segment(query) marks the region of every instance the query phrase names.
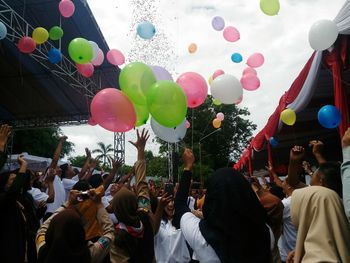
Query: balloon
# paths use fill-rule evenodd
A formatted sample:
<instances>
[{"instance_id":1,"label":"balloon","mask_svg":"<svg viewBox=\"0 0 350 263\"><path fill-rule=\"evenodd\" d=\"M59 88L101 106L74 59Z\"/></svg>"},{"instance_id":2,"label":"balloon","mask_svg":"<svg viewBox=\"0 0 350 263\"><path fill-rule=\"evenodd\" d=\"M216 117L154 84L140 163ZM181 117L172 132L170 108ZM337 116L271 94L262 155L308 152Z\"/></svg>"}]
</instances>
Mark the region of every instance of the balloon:
<instances>
[{"instance_id":1,"label":"balloon","mask_svg":"<svg viewBox=\"0 0 350 263\"><path fill-rule=\"evenodd\" d=\"M338 29L336 23L330 20L320 20L316 22L315 22L310 29L309 34L309 42L311 47L315 50L321 51L330 48L335 42L338 36Z\"/></svg>"},{"instance_id":2,"label":"balloon","mask_svg":"<svg viewBox=\"0 0 350 263\"><path fill-rule=\"evenodd\" d=\"M148 108L153 118L160 124L166 127L175 127L182 123L185 118L187 112L186 101L186 97L184 92L178 84L174 82L165 80L154 83L150 88L147 94L147 102Z\"/></svg>"},{"instance_id":3,"label":"balloon","mask_svg":"<svg viewBox=\"0 0 350 263\"><path fill-rule=\"evenodd\" d=\"M55 64L61 61L62 57L62 55L59 49L53 48L51 48L48 53L48 60L53 64Z\"/></svg>"},{"instance_id":4,"label":"balloon","mask_svg":"<svg viewBox=\"0 0 350 263\"><path fill-rule=\"evenodd\" d=\"M213 81L213 77L211 75L208 79L209 86L210 85L211 85Z\"/></svg>"},{"instance_id":5,"label":"balloon","mask_svg":"<svg viewBox=\"0 0 350 263\"><path fill-rule=\"evenodd\" d=\"M226 40L230 42L235 42L239 40L240 38L240 34L238 30L235 27L229 26L225 28L223 32L223 35L225 39Z\"/></svg>"},{"instance_id":6,"label":"balloon","mask_svg":"<svg viewBox=\"0 0 350 263\"><path fill-rule=\"evenodd\" d=\"M280 4L278 0L260 0L260 7L264 14L271 16L277 15L280 9Z\"/></svg>"},{"instance_id":7,"label":"balloon","mask_svg":"<svg viewBox=\"0 0 350 263\"><path fill-rule=\"evenodd\" d=\"M74 13L75 9L74 3L72 1L68 0L61 0L59 4L59 9L60 13L63 17L67 18L71 17Z\"/></svg>"},{"instance_id":8,"label":"balloon","mask_svg":"<svg viewBox=\"0 0 350 263\"><path fill-rule=\"evenodd\" d=\"M19 40L18 45L18 47L21 52L24 53L32 53L36 48L36 44L34 40L30 37L23 37Z\"/></svg>"},{"instance_id":9,"label":"balloon","mask_svg":"<svg viewBox=\"0 0 350 263\"><path fill-rule=\"evenodd\" d=\"M68 48L68 52L70 56L73 61L79 64L85 64L89 62L92 58L93 54L93 50L90 44L86 39L82 38L74 38L69 44ZM70 0L65 0L68 1Z\"/></svg>"},{"instance_id":10,"label":"balloon","mask_svg":"<svg viewBox=\"0 0 350 263\"><path fill-rule=\"evenodd\" d=\"M95 66L99 66L103 63L104 59L104 54L102 50L100 49L99 49L97 57L93 60L90 62Z\"/></svg>"},{"instance_id":11,"label":"balloon","mask_svg":"<svg viewBox=\"0 0 350 263\"><path fill-rule=\"evenodd\" d=\"M252 74L246 74L244 75L243 75L240 81L243 88L244 89L249 91L253 91L259 88L260 86L260 81L258 77L256 75Z\"/></svg>"},{"instance_id":12,"label":"balloon","mask_svg":"<svg viewBox=\"0 0 350 263\"><path fill-rule=\"evenodd\" d=\"M255 68L262 66L264 62L264 56L260 53L255 53L253 54L249 57L247 61L247 65L250 67Z\"/></svg>"},{"instance_id":13,"label":"balloon","mask_svg":"<svg viewBox=\"0 0 350 263\"><path fill-rule=\"evenodd\" d=\"M87 78L92 76L94 72L94 67L91 63L87 63L85 64L76 64L76 67L78 71L82 76L87 77Z\"/></svg>"},{"instance_id":14,"label":"balloon","mask_svg":"<svg viewBox=\"0 0 350 263\"><path fill-rule=\"evenodd\" d=\"M87 123L92 126L96 126L97 124L95 120L91 117L89 118Z\"/></svg>"},{"instance_id":15,"label":"balloon","mask_svg":"<svg viewBox=\"0 0 350 263\"><path fill-rule=\"evenodd\" d=\"M208 92L208 88L207 84L205 80L202 76L197 73L193 72L186 72L179 76L176 82L177 82L184 91L186 95L187 101L187 106L190 108L194 108L200 106L205 100L207 96Z\"/></svg>"},{"instance_id":16,"label":"balloon","mask_svg":"<svg viewBox=\"0 0 350 263\"><path fill-rule=\"evenodd\" d=\"M341 114L339 110L335 106L331 105L326 105L321 108L318 113L318 120L321 125L325 128L331 129L334 128L338 127L338 126L341 121Z\"/></svg>"},{"instance_id":17,"label":"balloon","mask_svg":"<svg viewBox=\"0 0 350 263\"><path fill-rule=\"evenodd\" d=\"M94 97L91 103L90 108L91 113L93 118L99 125L107 130L114 132L125 132L130 130L135 127L136 119L136 114L133 106L130 100L122 92L117 89L113 88L107 88L98 92Z\"/></svg>"},{"instance_id":18,"label":"balloon","mask_svg":"<svg viewBox=\"0 0 350 263\"><path fill-rule=\"evenodd\" d=\"M257 75L257 72L254 68L248 67L243 70L243 75L242 73L243 77L245 74L252 74Z\"/></svg>"},{"instance_id":19,"label":"balloon","mask_svg":"<svg viewBox=\"0 0 350 263\"><path fill-rule=\"evenodd\" d=\"M171 143L175 143L181 141L185 136L187 131L186 126L186 119L184 119L181 123L181 124L174 128L169 128L165 127L160 124L153 118L151 118L151 127L156 136L157 136L164 141Z\"/></svg>"},{"instance_id":20,"label":"balloon","mask_svg":"<svg viewBox=\"0 0 350 263\"><path fill-rule=\"evenodd\" d=\"M37 43L35 44L42 44L48 40L49 34L47 30L45 28L41 27L38 27L33 30L32 35L33 40Z\"/></svg>"},{"instance_id":21,"label":"balloon","mask_svg":"<svg viewBox=\"0 0 350 263\"><path fill-rule=\"evenodd\" d=\"M191 54L195 53L197 50L197 45L195 43L191 43L188 48L188 52Z\"/></svg>"},{"instance_id":22,"label":"balloon","mask_svg":"<svg viewBox=\"0 0 350 263\"><path fill-rule=\"evenodd\" d=\"M223 74L216 78L213 82L211 86L211 93L214 98L219 100L224 104L232 104L240 98L243 94L243 90L239 81L237 78L231 75L227 74Z\"/></svg>"},{"instance_id":23,"label":"balloon","mask_svg":"<svg viewBox=\"0 0 350 263\"><path fill-rule=\"evenodd\" d=\"M187 129L191 127L191 125L189 121L187 119L185 123L186 129Z\"/></svg>"},{"instance_id":24,"label":"balloon","mask_svg":"<svg viewBox=\"0 0 350 263\"><path fill-rule=\"evenodd\" d=\"M156 78L153 73L151 69L146 64L139 62L135 62L129 64L124 67L120 73L119 78L119 82L121 89L130 99L134 104L142 105L146 105L147 101L146 96L148 91L155 82L156 84Z\"/></svg>"},{"instance_id":25,"label":"balloon","mask_svg":"<svg viewBox=\"0 0 350 263\"><path fill-rule=\"evenodd\" d=\"M216 128L220 128L221 126L221 121L217 118L213 120L212 123L213 127Z\"/></svg>"},{"instance_id":26,"label":"balloon","mask_svg":"<svg viewBox=\"0 0 350 263\"><path fill-rule=\"evenodd\" d=\"M112 49L108 51L106 56L109 63L116 66L119 66L125 63L125 58L121 51L120 51L116 49Z\"/></svg>"},{"instance_id":27,"label":"balloon","mask_svg":"<svg viewBox=\"0 0 350 263\"><path fill-rule=\"evenodd\" d=\"M242 55L239 53L233 53L231 57L231 60L236 63L240 63L243 59Z\"/></svg>"},{"instance_id":28,"label":"balloon","mask_svg":"<svg viewBox=\"0 0 350 263\"><path fill-rule=\"evenodd\" d=\"M155 35L156 31L154 25L147 21L140 23L137 27L137 33L141 38L146 39L150 39Z\"/></svg>"},{"instance_id":29,"label":"balloon","mask_svg":"<svg viewBox=\"0 0 350 263\"><path fill-rule=\"evenodd\" d=\"M234 104L239 105L243 100L243 94L238 100L234 102Z\"/></svg>"},{"instance_id":30,"label":"balloon","mask_svg":"<svg viewBox=\"0 0 350 263\"><path fill-rule=\"evenodd\" d=\"M172 76L171 75L165 68L158 66L150 66L151 70L152 68L153 73L155 76L157 81L164 80L173 80Z\"/></svg>"},{"instance_id":31,"label":"balloon","mask_svg":"<svg viewBox=\"0 0 350 263\"><path fill-rule=\"evenodd\" d=\"M143 125L146 124L149 117L149 112L147 106L142 106L135 104L133 104L136 114L137 119L136 122L135 126L138 127Z\"/></svg>"},{"instance_id":32,"label":"balloon","mask_svg":"<svg viewBox=\"0 0 350 263\"><path fill-rule=\"evenodd\" d=\"M53 26L49 31L49 37L50 39L56 41L54 40L58 40L63 37L64 32L63 31L61 27L57 26Z\"/></svg>"},{"instance_id":33,"label":"balloon","mask_svg":"<svg viewBox=\"0 0 350 263\"><path fill-rule=\"evenodd\" d=\"M278 142L274 137L270 137L269 142L271 146L276 147L277 147L279 143Z\"/></svg>"},{"instance_id":34,"label":"balloon","mask_svg":"<svg viewBox=\"0 0 350 263\"><path fill-rule=\"evenodd\" d=\"M290 109L286 109L282 111L280 117L281 121L286 124L290 126L293 126L296 121L296 112L295 114L294 110Z\"/></svg>"},{"instance_id":35,"label":"balloon","mask_svg":"<svg viewBox=\"0 0 350 263\"><path fill-rule=\"evenodd\" d=\"M221 105L221 101L217 99L213 99L213 104L217 106Z\"/></svg>"},{"instance_id":36,"label":"balloon","mask_svg":"<svg viewBox=\"0 0 350 263\"><path fill-rule=\"evenodd\" d=\"M98 43L96 43L93 41L89 41L90 44L93 50L93 55L91 61L95 60L97 58L99 50L100 50L97 44Z\"/></svg>"},{"instance_id":37,"label":"balloon","mask_svg":"<svg viewBox=\"0 0 350 263\"><path fill-rule=\"evenodd\" d=\"M4 39L6 37L7 33L7 28L1 21L0 24L0 40Z\"/></svg>"},{"instance_id":38,"label":"balloon","mask_svg":"<svg viewBox=\"0 0 350 263\"><path fill-rule=\"evenodd\" d=\"M223 70L219 69L220 70L216 70L213 75L212 77L212 81L213 80L219 76L225 73Z\"/></svg>"},{"instance_id":39,"label":"balloon","mask_svg":"<svg viewBox=\"0 0 350 263\"><path fill-rule=\"evenodd\" d=\"M224 29L225 25L225 22L223 18L219 16L217 16L212 19L212 26L216 31L220 31Z\"/></svg>"},{"instance_id":40,"label":"balloon","mask_svg":"<svg viewBox=\"0 0 350 263\"><path fill-rule=\"evenodd\" d=\"M218 112L220 113L217 113L216 118L220 120L221 121L225 120L224 119L224 114L222 112Z\"/></svg>"}]
</instances>

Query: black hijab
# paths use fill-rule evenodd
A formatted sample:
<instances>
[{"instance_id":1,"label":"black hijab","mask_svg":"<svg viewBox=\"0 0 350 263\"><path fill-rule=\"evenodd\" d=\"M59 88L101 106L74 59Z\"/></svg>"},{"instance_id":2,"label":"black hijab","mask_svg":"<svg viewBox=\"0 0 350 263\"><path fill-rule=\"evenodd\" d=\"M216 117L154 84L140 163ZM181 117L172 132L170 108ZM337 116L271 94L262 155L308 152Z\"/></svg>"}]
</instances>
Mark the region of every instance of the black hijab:
<instances>
[{"instance_id":1,"label":"black hijab","mask_svg":"<svg viewBox=\"0 0 350 263\"><path fill-rule=\"evenodd\" d=\"M236 262L243 263L252 263L257 262L262 263L269 262L271 256L270 247L270 236L269 231L266 225L267 217L264 209L246 179L238 172L230 168L223 168L216 171L213 176L209 181L205 201L203 208L203 214L204 218L199 222L200 231L207 242L212 246L222 263L232 263Z\"/></svg>"}]
</instances>

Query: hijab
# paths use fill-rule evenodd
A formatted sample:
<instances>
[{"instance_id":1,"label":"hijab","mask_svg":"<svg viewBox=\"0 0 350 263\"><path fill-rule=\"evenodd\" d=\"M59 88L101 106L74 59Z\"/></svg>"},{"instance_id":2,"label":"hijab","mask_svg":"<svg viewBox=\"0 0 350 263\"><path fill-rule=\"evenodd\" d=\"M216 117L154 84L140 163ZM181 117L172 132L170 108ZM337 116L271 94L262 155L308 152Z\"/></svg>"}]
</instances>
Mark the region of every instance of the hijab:
<instances>
[{"instance_id":1,"label":"hijab","mask_svg":"<svg viewBox=\"0 0 350 263\"><path fill-rule=\"evenodd\" d=\"M267 218L266 214L256 195L251 188L247 180L238 172L230 168L222 168L217 170L209 181L207 189L206 198L203 208L203 214L204 218L199 222L200 231L205 239L215 251L221 262L226 263L232 263L236 262L243 263L259 262L262 263L269 262L271 254L270 249L270 236L268 227L266 226Z\"/></svg>"},{"instance_id":2,"label":"hijab","mask_svg":"<svg viewBox=\"0 0 350 263\"><path fill-rule=\"evenodd\" d=\"M295 251L294 262L312 263L323 262L350 262L350 229L341 200L336 192L325 187L317 186L310 186L293 192L291 202L291 213L292 221L298 231Z\"/></svg>"},{"instance_id":3,"label":"hijab","mask_svg":"<svg viewBox=\"0 0 350 263\"><path fill-rule=\"evenodd\" d=\"M115 195L112 201L112 206L119 221L129 226L135 227L139 227L140 225L140 220L137 213L137 208L138 208L136 195L131 191L124 187L122 187Z\"/></svg>"}]
</instances>

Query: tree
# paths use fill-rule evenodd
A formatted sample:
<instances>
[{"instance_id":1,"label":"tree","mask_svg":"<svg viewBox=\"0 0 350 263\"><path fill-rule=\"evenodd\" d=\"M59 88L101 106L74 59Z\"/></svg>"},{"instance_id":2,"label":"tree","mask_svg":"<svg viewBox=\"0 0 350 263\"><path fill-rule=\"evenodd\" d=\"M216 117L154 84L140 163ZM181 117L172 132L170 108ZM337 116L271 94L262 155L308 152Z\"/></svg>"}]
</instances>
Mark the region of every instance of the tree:
<instances>
[{"instance_id":1,"label":"tree","mask_svg":"<svg viewBox=\"0 0 350 263\"><path fill-rule=\"evenodd\" d=\"M153 151L145 151L145 157L147 165L146 172L147 176L158 177L167 177L168 173L167 164L167 158L163 156L154 156L152 152Z\"/></svg>"},{"instance_id":2,"label":"tree","mask_svg":"<svg viewBox=\"0 0 350 263\"><path fill-rule=\"evenodd\" d=\"M27 152L32 155L35 155L48 158L52 158L54 152L56 148L58 143L59 137L64 136L60 128L52 127L50 128L39 129L23 130L15 131L13 141L13 153L18 153ZM64 142L60 158L62 158L67 155L74 151L74 144L70 142Z\"/></svg>"},{"instance_id":3,"label":"tree","mask_svg":"<svg viewBox=\"0 0 350 263\"><path fill-rule=\"evenodd\" d=\"M103 168L107 168L112 166L113 158L111 154L112 152L113 154L114 149L111 144L106 145L102 142L98 142L97 144L99 147L99 148L92 151L92 153L98 153L97 157L95 158L98 160L103 160L102 162L102 166Z\"/></svg>"},{"instance_id":4,"label":"tree","mask_svg":"<svg viewBox=\"0 0 350 263\"><path fill-rule=\"evenodd\" d=\"M70 162L72 166L79 167L83 167L84 163L85 163L86 157L85 155L78 155L74 157L69 157L68 159Z\"/></svg>"}]
</instances>

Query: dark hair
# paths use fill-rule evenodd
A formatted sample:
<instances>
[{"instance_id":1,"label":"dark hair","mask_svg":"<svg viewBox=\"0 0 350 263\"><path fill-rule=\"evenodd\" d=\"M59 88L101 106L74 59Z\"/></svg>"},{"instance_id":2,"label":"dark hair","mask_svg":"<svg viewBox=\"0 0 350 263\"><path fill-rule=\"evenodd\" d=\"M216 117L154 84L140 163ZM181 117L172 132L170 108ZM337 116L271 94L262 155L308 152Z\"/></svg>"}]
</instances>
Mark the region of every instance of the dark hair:
<instances>
[{"instance_id":1,"label":"dark hair","mask_svg":"<svg viewBox=\"0 0 350 263\"><path fill-rule=\"evenodd\" d=\"M70 166L66 163L61 165L60 166L62 172L61 173L61 179L67 178L66 177L67 172L68 170L68 166Z\"/></svg>"},{"instance_id":2,"label":"dark hair","mask_svg":"<svg viewBox=\"0 0 350 263\"><path fill-rule=\"evenodd\" d=\"M89 180L90 185L94 188L96 188L100 186L103 182L102 178L100 174L95 174L91 176Z\"/></svg>"},{"instance_id":3,"label":"dark hair","mask_svg":"<svg viewBox=\"0 0 350 263\"><path fill-rule=\"evenodd\" d=\"M285 198L285 194L283 193L283 189L275 184L273 184L275 183L271 184L270 193L276 196L280 199L283 200Z\"/></svg>"},{"instance_id":4,"label":"dark hair","mask_svg":"<svg viewBox=\"0 0 350 263\"><path fill-rule=\"evenodd\" d=\"M84 180L80 180L82 181L79 181L74 185L72 189L75 190L82 191L86 191L90 189L91 189L91 187L88 181Z\"/></svg>"},{"instance_id":5,"label":"dark hair","mask_svg":"<svg viewBox=\"0 0 350 263\"><path fill-rule=\"evenodd\" d=\"M319 165L318 171L321 173L322 178L326 187L333 190L342 198L343 194L342 191L341 172L340 167L340 163L336 162L327 162Z\"/></svg>"}]
</instances>

